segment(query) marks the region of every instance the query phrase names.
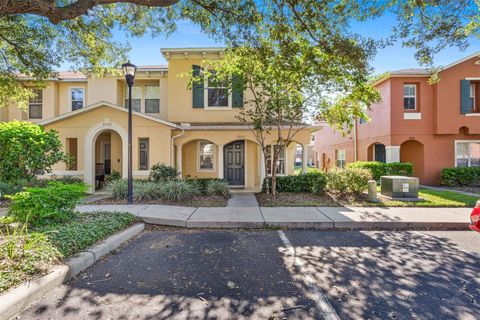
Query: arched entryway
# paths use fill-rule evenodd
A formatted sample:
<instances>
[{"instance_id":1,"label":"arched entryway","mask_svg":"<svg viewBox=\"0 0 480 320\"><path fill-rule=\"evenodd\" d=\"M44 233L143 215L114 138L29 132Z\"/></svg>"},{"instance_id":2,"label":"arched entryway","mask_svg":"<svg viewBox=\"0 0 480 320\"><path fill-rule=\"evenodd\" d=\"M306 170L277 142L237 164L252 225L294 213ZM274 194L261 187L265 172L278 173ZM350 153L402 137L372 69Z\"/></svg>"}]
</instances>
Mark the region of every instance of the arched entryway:
<instances>
[{"instance_id":1,"label":"arched entryway","mask_svg":"<svg viewBox=\"0 0 480 320\"><path fill-rule=\"evenodd\" d=\"M122 126L114 123L104 121L90 128L85 138L84 153L84 181L89 187L90 192L94 193L98 175L103 173L104 175L115 170L120 173L123 178L127 176L127 132Z\"/></svg>"},{"instance_id":2,"label":"arched entryway","mask_svg":"<svg viewBox=\"0 0 480 320\"><path fill-rule=\"evenodd\" d=\"M418 177L422 180L424 173L424 148L423 144L418 141L414 140L408 140L400 145L400 162L409 162L413 163L414 167L414 176Z\"/></svg>"},{"instance_id":3,"label":"arched entryway","mask_svg":"<svg viewBox=\"0 0 480 320\"><path fill-rule=\"evenodd\" d=\"M386 152L385 145L381 143L373 143L368 147L367 152L367 157L368 161L386 162Z\"/></svg>"}]
</instances>

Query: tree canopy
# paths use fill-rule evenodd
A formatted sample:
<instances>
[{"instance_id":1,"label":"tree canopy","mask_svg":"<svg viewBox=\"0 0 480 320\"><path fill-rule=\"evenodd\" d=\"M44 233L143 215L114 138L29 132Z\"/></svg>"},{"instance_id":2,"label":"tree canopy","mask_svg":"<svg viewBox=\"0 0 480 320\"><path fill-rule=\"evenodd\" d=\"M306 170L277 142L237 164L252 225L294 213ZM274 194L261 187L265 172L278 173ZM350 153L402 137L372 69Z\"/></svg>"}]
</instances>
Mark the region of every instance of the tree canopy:
<instances>
[{"instance_id":1,"label":"tree canopy","mask_svg":"<svg viewBox=\"0 0 480 320\"><path fill-rule=\"evenodd\" d=\"M465 49L471 40L479 37L480 21L478 0L387 0L379 1L357 0L193 0L21 0L0 0L0 107L14 101L25 107L31 93L18 79L19 74L26 74L38 85L53 75L62 63L69 63L74 68L97 76L116 71L117 66L126 60L129 48L127 43L119 43L113 40L115 32L123 32L130 36L169 34L175 31L177 21L188 20L200 26L203 32L223 41L230 47L242 45L252 46L263 38L272 41L280 48L294 39L294 43L301 43L305 61L313 64L317 71L331 81L318 80L326 93L319 103L332 109L325 118L346 120L359 108L352 105L352 96L360 98L363 93L361 87L365 86L372 71L370 62L378 49L396 42L415 49L417 61L428 67L434 67L433 56L445 48L452 46ZM362 36L353 28L351 24L380 18L385 16L392 17L396 22L388 37L379 39Z\"/></svg>"}]
</instances>

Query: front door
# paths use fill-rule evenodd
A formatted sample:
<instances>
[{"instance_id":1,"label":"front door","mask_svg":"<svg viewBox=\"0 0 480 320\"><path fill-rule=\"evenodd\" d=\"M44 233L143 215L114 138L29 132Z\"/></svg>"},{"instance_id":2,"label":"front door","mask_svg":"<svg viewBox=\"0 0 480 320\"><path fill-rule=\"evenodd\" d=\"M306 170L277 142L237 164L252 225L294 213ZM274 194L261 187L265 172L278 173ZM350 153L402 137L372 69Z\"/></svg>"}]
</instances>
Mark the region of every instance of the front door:
<instances>
[{"instance_id":1,"label":"front door","mask_svg":"<svg viewBox=\"0 0 480 320\"><path fill-rule=\"evenodd\" d=\"M245 180L244 173L244 150L245 146L244 141L236 141L229 144L225 145L224 150L224 178L228 181L229 185L238 186L243 186Z\"/></svg>"}]
</instances>

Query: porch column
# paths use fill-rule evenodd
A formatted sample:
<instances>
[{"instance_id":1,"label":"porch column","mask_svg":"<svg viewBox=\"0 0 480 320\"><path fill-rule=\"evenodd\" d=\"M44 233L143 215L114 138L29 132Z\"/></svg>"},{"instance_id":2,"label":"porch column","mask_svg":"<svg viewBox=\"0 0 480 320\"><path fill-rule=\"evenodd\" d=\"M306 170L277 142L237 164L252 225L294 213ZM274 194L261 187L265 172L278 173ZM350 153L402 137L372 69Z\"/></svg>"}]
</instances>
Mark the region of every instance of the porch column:
<instances>
[{"instance_id":1,"label":"porch column","mask_svg":"<svg viewBox=\"0 0 480 320\"><path fill-rule=\"evenodd\" d=\"M218 147L218 155L217 159L218 159L217 163L218 177L219 179L223 179L224 177L224 144L219 144Z\"/></svg>"},{"instance_id":2,"label":"porch column","mask_svg":"<svg viewBox=\"0 0 480 320\"><path fill-rule=\"evenodd\" d=\"M265 178L265 161L264 154L261 147L259 146L258 148L259 152L259 156L260 178L260 186L262 186L264 178Z\"/></svg>"},{"instance_id":3,"label":"porch column","mask_svg":"<svg viewBox=\"0 0 480 320\"><path fill-rule=\"evenodd\" d=\"M182 178L182 145L177 145L176 154L176 167L179 173L179 178Z\"/></svg>"},{"instance_id":4,"label":"porch column","mask_svg":"<svg viewBox=\"0 0 480 320\"><path fill-rule=\"evenodd\" d=\"M306 145L302 145L302 171L303 173L307 173L307 150L308 146Z\"/></svg>"},{"instance_id":5,"label":"porch column","mask_svg":"<svg viewBox=\"0 0 480 320\"><path fill-rule=\"evenodd\" d=\"M386 163L399 162L400 162L400 146L385 146Z\"/></svg>"}]
</instances>

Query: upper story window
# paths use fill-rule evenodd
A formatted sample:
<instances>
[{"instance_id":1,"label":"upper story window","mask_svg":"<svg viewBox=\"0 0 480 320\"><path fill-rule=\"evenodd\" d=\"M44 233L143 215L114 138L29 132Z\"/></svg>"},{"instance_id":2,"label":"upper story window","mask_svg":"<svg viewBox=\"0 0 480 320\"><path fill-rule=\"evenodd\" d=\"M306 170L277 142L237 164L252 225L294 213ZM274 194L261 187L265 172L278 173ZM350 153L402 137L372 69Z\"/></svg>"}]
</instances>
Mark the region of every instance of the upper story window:
<instances>
[{"instance_id":1,"label":"upper story window","mask_svg":"<svg viewBox=\"0 0 480 320\"><path fill-rule=\"evenodd\" d=\"M210 72L212 73L212 77L206 79L206 83L205 90L206 90L205 99L206 99L205 104L207 107L211 107L215 108L219 107L227 108L231 107L231 100L229 96L228 84L224 81L220 81L214 78L214 72Z\"/></svg>"},{"instance_id":2,"label":"upper story window","mask_svg":"<svg viewBox=\"0 0 480 320\"><path fill-rule=\"evenodd\" d=\"M416 105L417 95L417 85L415 84L404 84L403 88L404 90L404 110L415 110L417 109Z\"/></svg>"},{"instance_id":3,"label":"upper story window","mask_svg":"<svg viewBox=\"0 0 480 320\"><path fill-rule=\"evenodd\" d=\"M70 91L70 96L71 110L74 111L80 109L84 107L84 93L85 89L83 88L71 88Z\"/></svg>"},{"instance_id":4,"label":"upper story window","mask_svg":"<svg viewBox=\"0 0 480 320\"><path fill-rule=\"evenodd\" d=\"M336 149L336 155L335 153L336 159L336 164L337 168L344 168L346 163L346 153L344 149Z\"/></svg>"},{"instance_id":5,"label":"upper story window","mask_svg":"<svg viewBox=\"0 0 480 320\"><path fill-rule=\"evenodd\" d=\"M152 83L150 84L140 84L132 86L132 110L137 112L154 113L160 113L160 89L159 84ZM128 108L128 96L129 90L127 85L125 88L125 107Z\"/></svg>"},{"instance_id":6,"label":"upper story window","mask_svg":"<svg viewBox=\"0 0 480 320\"><path fill-rule=\"evenodd\" d=\"M43 97L42 90L40 89L34 89L32 90L35 96L29 100L29 106L28 115L29 119L42 119L42 111Z\"/></svg>"},{"instance_id":7,"label":"upper story window","mask_svg":"<svg viewBox=\"0 0 480 320\"><path fill-rule=\"evenodd\" d=\"M132 88L132 110L137 112L141 112L141 107L142 91L142 87L135 84ZM129 89L127 85L126 87L125 92L125 107L128 108Z\"/></svg>"},{"instance_id":8,"label":"upper story window","mask_svg":"<svg viewBox=\"0 0 480 320\"><path fill-rule=\"evenodd\" d=\"M159 113L160 111L160 89L159 85L151 84L146 84L145 87L145 113Z\"/></svg>"},{"instance_id":9,"label":"upper story window","mask_svg":"<svg viewBox=\"0 0 480 320\"><path fill-rule=\"evenodd\" d=\"M476 87L476 83L470 83L470 100L471 100L470 104L471 110L475 110L476 109L475 96Z\"/></svg>"}]
</instances>

